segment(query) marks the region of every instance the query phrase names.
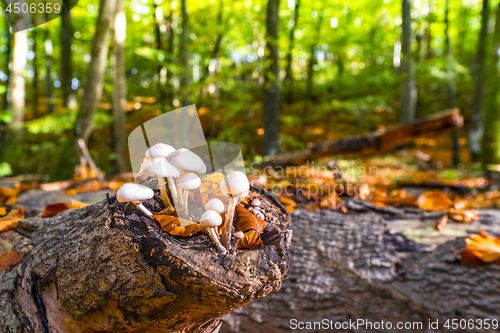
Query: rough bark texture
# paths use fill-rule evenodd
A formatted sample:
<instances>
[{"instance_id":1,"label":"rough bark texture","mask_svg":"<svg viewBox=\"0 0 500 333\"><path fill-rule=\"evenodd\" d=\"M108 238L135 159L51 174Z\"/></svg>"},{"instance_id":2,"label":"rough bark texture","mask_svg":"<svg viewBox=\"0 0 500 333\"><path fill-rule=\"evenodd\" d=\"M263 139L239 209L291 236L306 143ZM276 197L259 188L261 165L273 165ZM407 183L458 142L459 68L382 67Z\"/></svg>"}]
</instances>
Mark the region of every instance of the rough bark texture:
<instances>
[{"instance_id":1,"label":"rough bark texture","mask_svg":"<svg viewBox=\"0 0 500 333\"><path fill-rule=\"evenodd\" d=\"M418 137L431 135L434 136L438 134L455 128L459 128L463 126L463 119L458 109L453 109L440 112L428 117L422 118L410 124L397 125L363 135L351 137L333 141L325 141L315 145L309 149L295 153L277 155L266 162L258 164L258 167L296 165L325 156L339 154L364 154L388 150L409 142Z\"/></svg>"},{"instance_id":2,"label":"rough bark texture","mask_svg":"<svg viewBox=\"0 0 500 333\"><path fill-rule=\"evenodd\" d=\"M45 30L45 39L44 43L45 57L45 81L46 113L48 114L52 113L53 109L53 101L52 86L53 86L51 73L52 65L52 59L53 49L52 42L50 36L50 32L47 27Z\"/></svg>"},{"instance_id":3,"label":"rough bark texture","mask_svg":"<svg viewBox=\"0 0 500 333\"><path fill-rule=\"evenodd\" d=\"M60 56L61 62L60 66L61 78L61 85L63 100L63 107L73 107L76 103L74 95L71 86L72 75L71 52L71 41L73 34L72 22L71 17L71 11L67 11L64 15L61 16L61 39Z\"/></svg>"},{"instance_id":4,"label":"rough bark texture","mask_svg":"<svg viewBox=\"0 0 500 333\"><path fill-rule=\"evenodd\" d=\"M120 204L113 198L82 209L66 211L52 218L44 219L33 217L21 221L18 230L0 233L0 253L12 250L28 251L21 263L10 272L0 270L0 332L217 332L222 317L232 310L280 289L289 267L289 249L292 232L286 229L290 221L289 216L273 197L262 189L261 200L266 202L276 220L268 225L262 236L264 247L219 255L204 232L188 238L172 237L162 231L132 203ZM154 199L144 202L153 212L161 209L161 197L157 194Z\"/></svg>"},{"instance_id":5,"label":"rough bark texture","mask_svg":"<svg viewBox=\"0 0 500 333\"><path fill-rule=\"evenodd\" d=\"M241 308L226 316L220 332L282 332L290 330L290 320L294 318L301 322L328 320L347 322L351 320L364 319L372 322L389 321L395 325L399 322L422 322L424 330L402 330L398 332L444 332L443 324L449 319L500 318L500 266L492 264L481 267L465 267L453 251L460 251L464 245L463 238L447 237L454 240L447 241L428 252L424 252L423 247L393 230L402 222L392 218L386 220L374 213L344 215L330 210L314 213L299 208L292 216L292 226L294 230L294 242L291 248L292 263L288 278L284 282L280 292ZM395 332L399 330L378 330L360 327L356 330L332 329L336 332ZM407 221L408 232L417 232L423 229L409 223L425 223L420 221ZM436 330L428 330L428 319L432 321L439 320L440 327ZM455 332L488 332L484 330L466 329ZM500 232L500 225L496 222L496 232ZM432 230L432 221L427 221L428 226ZM473 228L459 223L458 227ZM322 330L299 330L309 332Z\"/></svg>"}]
</instances>

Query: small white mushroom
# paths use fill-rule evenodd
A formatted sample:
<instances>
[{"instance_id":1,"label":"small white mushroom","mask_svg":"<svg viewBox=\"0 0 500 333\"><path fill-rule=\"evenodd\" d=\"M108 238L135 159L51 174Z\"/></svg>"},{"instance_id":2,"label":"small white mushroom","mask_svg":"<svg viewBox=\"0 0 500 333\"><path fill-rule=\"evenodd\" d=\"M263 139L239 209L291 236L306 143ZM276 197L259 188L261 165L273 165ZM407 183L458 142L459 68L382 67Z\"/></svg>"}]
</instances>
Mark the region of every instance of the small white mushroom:
<instances>
[{"instance_id":1,"label":"small white mushroom","mask_svg":"<svg viewBox=\"0 0 500 333\"><path fill-rule=\"evenodd\" d=\"M202 215L200 221L200 226L205 229L216 246L219 253L226 254L226 249L220 242L217 230L217 227L222 224L222 219L220 215L216 211L212 210L206 210Z\"/></svg>"},{"instance_id":2,"label":"small white mushroom","mask_svg":"<svg viewBox=\"0 0 500 333\"><path fill-rule=\"evenodd\" d=\"M192 172L186 172L179 176L177 180L177 184L179 188L184 189L184 199L183 197L184 208L187 213L188 206L188 202L189 190L198 189L201 184L201 180L199 176Z\"/></svg>"},{"instance_id":3,"label":"small white mushroom","mask_svg":"<svg viewBox=\"0 0 500 333\"><path fill-rule=\"evenodd\" d=\"M125 183L117 190L116 197L117 201L122 202L127 202L129 201L137 205L137 207L143 211L147 216L152 217L153 214L146 208L142 204L143 201L150 199L154 196L153 190L148 187L139 184L133 183Z\"/></svg>"},{"instance_id":4,"label":"small white mushroom","mask_svg":"<svg viewBox=\"0 0 500 333\"><path fill-rule=\"evenodd\" d=\"M156 176L158 181L158 185L166 208L171 206L169 198L165 188L165 183L164 176L168 179L176 178L180 176L179 171L173 165L168 162L166 158L160 157L152 159L150 164L144 169L143 174L150 176ZM169 180L169 187L172 194L173 198L176 198L176 190L175 186L171 186L171 182Z\"/></svg>"},{"instance_id":5,"label":"small white mushroom","mask_svg":"<svg viewBox=\"0 0 500 333\"><path fill-rule=\"evenodd\" d=\"M162 157L167 158L171 153L175 151L175 148L169 145L162 143L157 143L151 147L146 151L145 156L147 158L155 158Z\"/></svg>"},{"instance_id":6,"label":"small white mushroom","mask_svg":"<svg viewBox=\"0 0 500 333\"><path fill-rule=\"evenodd\" d=\"M191 151L185 148L180 148L169 155L167 159L175 166L181 169L190 171L195 172L202 173L206 172L206 166L203 160L197 155Z\"/></svg>"},{"instance_id":7,"label":"small white mushroom","mask_svg":"<svg viewBox=\"0 0 500 333\"><path fill-rule=\"evenodd\" d=\"M244 237L244 233L242 231L238 231L233 234L234 238L234 239L231 244L233 248L236 248L237 246L238 241Z\"/></svg>"},{"instance_id":8,"label":"small white mushroom","mask_svg":"<svg viewBox=\"0 0 500 333\"><path fill-rule=\"evenodd\" d=\"M236 205L240 197L247 197L250 186L247 176L243 172L237 171L232 171L227 177L222 180L220 188L223 194L228 195L230 199L222 233L221 238L221 242L225 247L229 248L230 244L232 228L232 222L234 215Z\"/></svg>"},{"instance_id":9,"label":"small white mushroom","mask_svg":"<svg viewBox=\"0 0 500 333\"><path fill-rule=\"evenodd\" d=\"M219 199L217 199L215 198L208 201L205 206L205 209L209 210L213 210L219 213L221 213L225 211L224 203Z\"/></svg>"}]
</instances>

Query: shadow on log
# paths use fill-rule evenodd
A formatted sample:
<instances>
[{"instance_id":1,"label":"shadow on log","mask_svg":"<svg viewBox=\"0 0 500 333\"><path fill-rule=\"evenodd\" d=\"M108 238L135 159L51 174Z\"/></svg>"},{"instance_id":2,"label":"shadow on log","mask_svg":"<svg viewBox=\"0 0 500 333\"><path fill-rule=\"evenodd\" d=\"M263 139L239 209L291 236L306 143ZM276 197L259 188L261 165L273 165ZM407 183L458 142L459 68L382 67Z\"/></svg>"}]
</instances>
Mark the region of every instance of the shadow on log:
<instances>
[{"instance_id":1,"label":"shadow on log","mask_svg":"<svg viewBox=\"0 0 500 333\"><path fill-rule=\"evenodd\" d=\"M464 249L463 238L446 242L429 252L424 252L416 246L409 246L412 241L399 234L392 235L386 231L390 223L374 213L344 215L335 211L327 210L315 213L299 209L293 214L291 226L294 230L294 241L291 249L292 263L288 278L284 282L280 292L236 310L225 317L220 332L252 333L257 332L285 332L291 330L294 318L299 322L320 322L324 319L334 324L361 319L372 323L391 322L394 329L378 329L360 326L354 329L350 326L346 329L332 327L331 332L446 332L444 325L448 319L468 320L473 319L500 319L500 266L493 264L476 267L464 266L455 252ZM420 323L422 328L395 330L397 322ZM498 332L498 329L459 329L453 332ZM427 326L429 321L439 321L439 328L432 330ZM311 328L297 331L306 332L321 332L327 330ZM404 252L411 248L414 252Z\"/></svg>"},{"instance_id":2,"label":"shadow on log","mask_svg":"<svg viewBox=\"0 0 500 333\"><path fill-rule=\"evenodd\" d=\"M262 235L263 247L219 255L204 232L185 238L173 237L163 232L133 204L120 204L113 198L85 208L66 211L52 218L29 218L20 222L21 230L0 233L2 244L0 251L23 250L27 252L20 264L10 272L0 270L0 332L217 332L221 324L221 318L234 309L279 290L289 268L289 249L292 233L287 227L291 219L283 208L266 190L253 187L251 191L262 191L260 198L275 219L267 225ZM143 203L153 211L161 210L160 198L157 192L155 197Z\"/></svg>"}]
</instances>

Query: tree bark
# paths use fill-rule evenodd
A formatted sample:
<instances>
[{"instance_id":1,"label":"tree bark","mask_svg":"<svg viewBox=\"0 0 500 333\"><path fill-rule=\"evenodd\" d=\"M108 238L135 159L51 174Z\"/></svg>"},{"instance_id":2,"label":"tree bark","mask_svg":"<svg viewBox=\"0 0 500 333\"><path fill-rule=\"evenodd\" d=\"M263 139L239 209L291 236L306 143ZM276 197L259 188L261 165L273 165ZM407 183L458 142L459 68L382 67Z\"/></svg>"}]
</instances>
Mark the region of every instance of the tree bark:
<instances>
[{"instance_id":1,"label":"tree bark","mask_svg":"<svg viewBox=\"0 0 500 333\"><path fill-rule=\"evenodd\" d=\"M451 48L451 40L449 32L450 25L449 22L449 0L446 0L445 5L445 45L446 63L447 81L448 103L448 108L452 109L456 107L456 90L455 77L454 60ZM459 132L456 130L451 132L452 144L452 166L457 166L460 162Z\"/></svg>"},{"instance_id":2,"label":"tree bark","mask_svg":"<svg viewBox=\"0 0 500 333\"><path fill-rule=\"evenodd\" d=\"M488 68L488 89L486 97L486 102L484 126L484 133L482 145L483 148L482 153L483 158L482 159L485 164L500 164L500 104L498 99L500 87L500 67L499 69L500 61L500 3L497 7L496 15L495 28L493 36L493 46L490 59L490 65Z\"/></svg>"},{"instance_id":3,"label":"tree bark","mask_svg":"<svg viewBox=\"0 0 500 333\"><path fill-rule=\"evenodd\" d=\"M290 221L289 216L277 200L264 190L253 188L262 191L260 198L269 208L275 222L269 222L262 236L264 247L241 250L221 256L204 232L185 238L173 237L160 231L152 219L146 216L133 204L118 203L114 197L83 209L69 210L49 219L31 218L21 221L19 231L23 231L24 237L15 230L0 234L3 246L0 251L20 250L27 252L19 265L12 272L0 271L0 332L32 331L69 332L217 332L223 316L241 306L279 290L289 268L289 248L292 234L286 227ZM149 209L157 211L163 207L160 195L156 193L156 197L144 203ZM34 230L29 238L29 230Z\"/></svg>"},{"instance_id":4,"label":"tree bark","mask_svg":"<svg viewBox=\"0 0 500 333\"><path fill-rule=\"evenodd\" d=\"M7 78L5 82L5 91L3 95L2 104L3 110L7 110L9 107L10 92L9 90L10 86L11 72L10 70L11 58L10 58L12 50L11 43L12 38L11 38L9 18L7 17L7 13L5 10L4 15L6 38L6 49L4 53L4 66L5 66L3 70ZM0 121L0 163L2 162L7 142L8 129L8 125L5 121Z\"/></svg>"},{"instance_id":5,"label":"tree bark","mask_svg":"<svg viewBox=\"0 0 500 333\"><path fill-rule=\"evenodd\" d=\"M456 252L464 248L463 238L447 241L426 253L418 243L400 233L395 233L390 220L373 213L345 215L335 211L327 210L315 213L298 208L291 217L294 230L294 241L291 248L293 264L280 292L252 303L225 316L220 333L234 332L243 333L264 332L275 333L292 330L293 318L298 322L320 322L324 319L337 323L362 320L379 323L383 321L392 323L392 329L374 329L366 325L358 327L333 327L324 331L344 332L445 332L443 325L449 320L498 318L500 310L497 304L500 297L500 266L494 264L477 267L463 266ZM422 323L422 330L416 327L398 331L395 326L397 322ZM439 326L433 330L429 329L429 321L439 320ZM479 329L458 329L457 332L486 332ZM311 332L322 331L317 328L306 331ZM402 220L396 219L393 223L398 224Z\"/></svg>"},{"instance_id":6,"label":"tree bark","mask_svg":"<svg viewBox=\"0 0 500 333\"><path fill-rule=\"evenodd\" d=\"M293 17L291 18L291 22L293 19L293 24L290 28L289 41L289 46L288 53L286 59L285 75L284 82L284 86L286 90L287 97L286 98L287 103L292 103L293 75L292 67L293 59L293 53L295 41L295 31L297 26L299 15L300 0L296 0L295 5Z\"/></svg>"},{"instance_id":7,"label":"tree bark","mask_svg":"<svg viewBox=\"0 0 500 333\"><path fill-rule=\"evenodd\" d=\"M114 84L112 105L113 111L113 116L114 150L116 157L116 173L123 173L127 171L126 137L125 128L125 121L126 89L125 62L124 50L126 35L126 20L123 0L116 0L116 10L114 22L114 45L113 49L114 59Z\"/></svg>"},{"instance_id":8,"label":"tree bark","mask_svg":"<svg viewBox=\"0 0 500 333\"><path fill-rule=\"evenodd\" d=\"M415 71L413 67L412 50L412 39L413 41L411 23L412 22L411 15L411 0L403 0L402 13L403 11L402 20L402 46L401 55L402 59L401 64L401 74L403 79L401 99L401 107L399 113L399 122L403 124L405 123L409 123L415 120L416 116L417 94L417 88L415 75Z\"/></svg>"},{"instance_id":9,"label":"tree bark","mask_svg":"<svg viewBox=\"0 0 500 333\"><path fill-rule=\"evenodd\" d=\"M264 132L262 144L263 148L262 153L265 156L272 156L277 153L280 122L280 117L282 105L282 97L281 88L279 82L279 48L278 44L279 32L279 10L280 0L267 0L266 34L267 60L268 64L265 70L265 79L263 103L263 114L262 119Z\"/></svg>"},{"instance_id":10,"label":"tree bark","mask_svg":"<svg viewBox=\"0 0 500 333\"><path fill-rule=\"evenodd\" d=\"M483 125L484 111L484 97L485 93L484 78L484 69L486 45L489 15L489 4L488 0L483 0L483 3L481 15L481 27L479 37L478 48L476 58L473 69L475 86L474 87L471 122L469 130L469 147L471 155L471 160L475 162L479 161L481 150L481 141L484 129Z\"/></svg>"},{"instance_id":11,"label":"tree bark","mask_svg":"<svg viewBox=\"0 0 500 333\"><path fill-rule=\"evenodd\" d=\"M182 20L182 29L181 62L183 69L181 80L182 96L182 106L188 106L190 102L189 93L190 76L191 70L189 62L189 56L190 58L188 47L189 34L188 29L188 14L186 0L181 0Z\"/></svg>"},{"instance_id":12,"label":"tree bark","mask_svg":"<svg viewBox=\"0 0 500 333\"><path fill-rule=\"evenodd\" d=\"M45 30L45 39L44 43L45 55L45 79L46 109L46 113L49 114L53 112L53 95L51 70L52 64L52 59L53 49L52 42L50 38L50 32L47 27Z\"/></svg>"},{"instance_id":13,"label":"tree bark","mask_svg":"<svg viewBox=\"0 0 500 333\"><path fill-rule=\"evenodd\" d=\"M39 56L38 49L38 30L34 29L31 33L31 38L32 36L33 42L32 49L34 53L34 56L32 60L33 74L33 115L35 119L40 115L38 114L39 108L39 97L40 99L39 91L40 87L39 80L39 64L38 60Z\"/></svg>"},{"instance_id":14,"label":"tree bark","mask_svg":"<svg viewBox=\"0 0 500 333\"><path fill-rule=\"evenodd\" d=\"M155 0L153 3L153 13L155 25L155 30L156 48L160 51L164 51L162 40L162 32L161 34L162 27L166 32L166 27L164 21L162 5L161 1ZM166 100L165 87L167 75L167 71L164 65L165 59L158 64L158 91L159 99L162 111L165 111Z\"/></svg>"},{"instance_id":15,"label":"tree bark","mask_svg":"<svg viewBox=\"0 0 500 333\"><path fill-rule=\"evenodd\" d=\"M10 104L13 114L13 119L11 123L11 128L15 129L17 138L21 137L23 132L22 127L22 123L24 119L25 103L25 80L25 72L27 63L28 43L28 36L27 31L21 31L14 34L14 43L12 57L12 70L11 74L12 78L10 82L11 85L9 89L10 95Z\"/></svg>"},{"instance_id":16,"label":"tree bark","mask_svg":"<svg viewBox=\"0 0 500 333\"><path fill-rule=\"evenodd\" d=\"M71 87L72 73L72 61L71 40L73 33L72 23L71 18L71 11L68 10L61 18L61 42L60 51L61 65L60 69L61 75L61 83L63 102L63 106L67 108L73 108L76 104L75 96Z\"/></svg>"},{"instance_id":17,"label":"tree bark","mask_svg":"<svg viewBox=\"0 0 500 333\"><path fill-rule=\"evenodd\" d=\"M325 141L315 145L311 148L294 153L284 154L278 155L265 162L253 166L259 167L299 165L309 160L313 160L321 157L339 154L366 154L389 150L412 141L417 137L428 136L433 136L463 126L463 119L458 109L453 109L440 112L421 119L413 123L401 125L397 125L363 135L355 136L333 141Z\"/></svg>"}]
</instances>

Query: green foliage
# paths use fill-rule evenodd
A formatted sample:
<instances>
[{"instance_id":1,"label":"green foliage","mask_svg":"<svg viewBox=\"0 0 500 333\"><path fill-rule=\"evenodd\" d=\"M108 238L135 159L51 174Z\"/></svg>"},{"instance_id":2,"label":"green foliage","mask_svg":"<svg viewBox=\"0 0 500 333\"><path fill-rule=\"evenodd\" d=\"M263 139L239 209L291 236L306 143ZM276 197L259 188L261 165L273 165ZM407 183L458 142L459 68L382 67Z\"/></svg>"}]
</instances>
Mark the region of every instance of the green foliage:
<instances>
[{"instance_id":1,"label":"green foliage","mask_svg":"<svg viewBox=\"0 0 500 333\"><path fill-rule=\"evenodd\" d=\"M0 163L0 177L3 177L11 175L13 172L11 167L10 164L6 163L7 162L4 162Z\"/></svg>"}]
</instances>

